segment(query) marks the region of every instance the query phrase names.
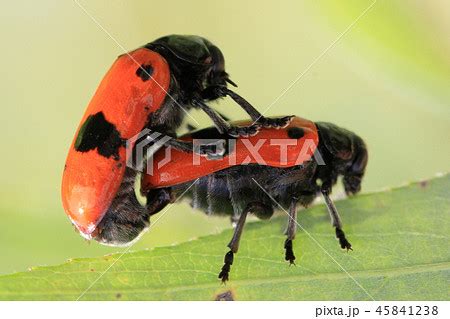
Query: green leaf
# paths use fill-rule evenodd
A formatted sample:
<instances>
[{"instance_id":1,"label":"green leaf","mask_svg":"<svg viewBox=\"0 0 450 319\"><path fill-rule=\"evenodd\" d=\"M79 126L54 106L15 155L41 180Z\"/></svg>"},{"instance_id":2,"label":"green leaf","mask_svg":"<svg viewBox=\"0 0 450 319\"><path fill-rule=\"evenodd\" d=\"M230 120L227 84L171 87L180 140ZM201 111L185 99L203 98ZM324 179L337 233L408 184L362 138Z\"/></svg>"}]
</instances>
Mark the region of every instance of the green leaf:
<instances>
[{"instance_id":1,"label":"green leaf","mask_svg":"<svg viewBox=\"0 0 450 319\"><path fill-rule=\"evenodd\" d=\"M382 192L358 196L335 203L344 220L344 229L355 250L347 253L338 247L324 205L319 205L299 212L298 221L314 239L308 236L305 231L300 230L294 243L298 266L289 266L283 259L283 231L287 217L283 213L269 221L258 221L246 225L238 254L232 267L231 281L224 287L217 278L232 231L228 230L218 235L209 236L174 246L87 259L74 259L62 265L47 267L37 267L27 272L13 274L0 277L0 299L5 300L125 300L213 300L218 298L241 300L369 300L373 297L377 300L448 300L450 272L449 228L450 216L450 174L442 177Z\"/></svg>"}]
</instances>

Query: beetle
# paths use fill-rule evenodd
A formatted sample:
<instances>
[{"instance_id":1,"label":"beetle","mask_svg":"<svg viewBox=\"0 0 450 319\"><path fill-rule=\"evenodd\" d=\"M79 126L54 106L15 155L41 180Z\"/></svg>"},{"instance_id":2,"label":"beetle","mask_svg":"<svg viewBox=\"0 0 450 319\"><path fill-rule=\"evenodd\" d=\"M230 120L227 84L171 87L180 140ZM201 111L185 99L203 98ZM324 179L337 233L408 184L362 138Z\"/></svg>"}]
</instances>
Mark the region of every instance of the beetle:
<instances>
[{"instance_id":1,"label":"beetle","mask_svg":"<svg viewBox=\"0 0 450 319\"><path fill-rule=\"evenodd\" d=\"M227 88L227 83L234 85L225 70L224 56L218 48L209 41L199 36L177 35L170 35L158 39L142 47L118 57L99 85L82 118L68 153L62 179L62 201L66 213L83 236L89 238L115 197L121 193L120 189L127 186L126 180L136 177L136 171L126 168L126 142L145 128L151 128L170 136L174 136L183 119L186 111L193 107L200 108L209 115L220 132L235 136L256 134L261 126L281 127L286 125L290 118L270 119L265 118L243 98ZM254 124L243 127L232 126L220 115L208 106L205 102L217 99L229 95L249 113ZM169 143L181 150L189 152L192 148L189 143L180 143L173 138ZM198 151L207 154L211 152L206 146Z\"/></svg>"},{"instance_id":2,"label":"beetle","mask_svg":"<svg viewBox=\"0 0 450 319\"><path fill-rule=\"evenodd\" d=\"M254 137L240 137L236 139L233 148L220 160L212 161L206 158L199 158L200 162L193 161L191 156L175 149L171 150L171 161L160 167L156 166L151 174L143 174L141 182L141 191L146 197L147 201L145 206L140 205L135 197L131 180L128 193L124 192L120 200L114 203L100 223L93 237L102 244L119 245L131 243L149 227L151 216L157 213L168 204L183 196L190 200L192 207L203 211L208 214L221 214L231 216L236 225L232 239L228 245L230 251L226 253L223 266L219 276L223 281L227 281L248 213L254 213L259 219L269 219L279 206L288 208L288 223L284 247L286 260L294 264L293 240L296 233L297 205L308 207L320 193L324 198L340 247L348 250L352 248L345 235L339 214L329 195L339 176L343 176L343 186L348 195L359 193L368 160L368 151L363 139L348 130L326 122L315 122L295 117L285 129L264 128ZM214 128L208 128L180 137L184 140L190 140L204 138L221 140L228 137ZM259 158L254 157L246 145L258 145ZM161 148L152 158L158 163L164 156L164 152ZM281 145L286 145L287 155L282 159Z\"/></svg>"}]
</instances>

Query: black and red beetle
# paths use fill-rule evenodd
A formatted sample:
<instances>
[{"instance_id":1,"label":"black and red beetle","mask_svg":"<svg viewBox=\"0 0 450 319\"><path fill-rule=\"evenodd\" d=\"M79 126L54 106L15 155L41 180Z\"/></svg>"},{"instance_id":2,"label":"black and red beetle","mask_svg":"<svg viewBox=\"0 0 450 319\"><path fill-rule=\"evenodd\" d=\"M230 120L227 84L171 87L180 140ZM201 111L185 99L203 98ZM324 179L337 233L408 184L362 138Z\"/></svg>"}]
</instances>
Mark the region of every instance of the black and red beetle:
<instances>
[{"instance_id":1,"label":"black and red beetle","mask_svg":"<svg viewBox=\"0 0 450 319\"><path fill-rule=\"evenodd\" d=\"M147 198L147 206L140 206L134 192L134 179L128 180L128 192L124 187L99 224L92 238L104 244L117 245L129 244L149 227L150 217L182 195L191 200L191 206L210 214L223 214L231 216L237 223L231 242L227 246L231 249L225 256L224 265L219 275L223 281L227 281L234 254L238 251L239 242L247 215L250 212L262 219L269 219L278 205L289 207L289 219L284 246L285 250L285 259L291 263L295 260L292 244L296 231L297 204L308 206L319 194L323 194L341 249L352 249L345 236L339 215L329 195L339 176L343 176L344 189L348 195L359 193L368 158L368 153L364 141L354 133L330 123L314 122L295 117L285 129L264 128L254 137L235 139L234 148L220 160L211 161L206 158L200 158L200 164L192 162L192 155L172 149L171 161L159 168L155 168L153 175L143 175L141 183L141 191ZM219 140L229 138L214 128L208 128L185 135L181 139L187 141L206 138ZM249 145L259 144L259 160L255 159L244 144ZM281 145L291 145L284 160L280 160ZM154 157L155 162L164 156L164 151L160 150ZM318 162L316 158L321 158L323 163ZM244 126L248 123L239 123Z\"/></svg>"},{"instance_id":2,"label":"black and red beetle","mask_svg":"<svg viewBox=\"0 0 450 319\"><path fill-rule=\"evenodd\" d=\"M267 119L241 97L227 88L227 83L233 84L225 70L224 56L217 47L207 40L198 36L170 35L158 39L144 46L119 57L105 76L87 108L78 128L69 151L63 175L62 188L62 200L65 211L83 236L89 238L114 199L121 194L129 179L134 179L137 172L126 168L126 141L138 134L146 127L171 136L175 136L175 130L180 126L186 111L193 107L202 109L210 116L219 131L235 136L255 134L261 126L278 127L288 124L289 118ZM229 95L247 111L254 123L245 127L233 126L204 102ZM167 143L181 150L192 151L190 143L180 143L173 139ZM206 147L198 152L208 153L210 149Z\"/></svg>"}]
</instances>

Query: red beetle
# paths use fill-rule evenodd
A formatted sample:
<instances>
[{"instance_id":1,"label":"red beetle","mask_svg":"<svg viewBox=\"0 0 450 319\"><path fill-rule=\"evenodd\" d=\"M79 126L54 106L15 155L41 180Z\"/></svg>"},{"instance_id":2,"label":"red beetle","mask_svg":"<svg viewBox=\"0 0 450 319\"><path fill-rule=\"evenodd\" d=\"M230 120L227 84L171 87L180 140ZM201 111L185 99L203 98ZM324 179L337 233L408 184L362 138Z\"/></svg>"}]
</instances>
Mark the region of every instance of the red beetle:
<instances>
[{"instance_id":1,"label":"red beetle","mask_svg":"<svg viewBox=\"0 0 450 319\"><path fill-rule=\"evenodd\" d=\"M227 82L233 84L225 71L224 58L220 50L206 39L196 36L171 35L156 40L132 52L119 56L100 84L83 117L68 154L62 180L62 198L64 209L72 221L85 237L90 238L106 211L123 188L127 187L126 181L134 179L137 173L130 169L126 169L125 142L147 127L169 135L174 135L187 110L192 107L200 108L208 114L221 132L236 135L256 134L260 126L285 126L290 118L274 119L266 119L241 97L227 88ZM217 113L206 105L204 101L213 100L227 95L230 96L248 112L256 124L245 127L231 126ZM172 145L186 151L191 149L188 143Z\"/></svg>"},{"instance_id":2,"label":"red beetle","mask_svg":"<svg viewBox=\"0 0 450 319\"><path fill-rule=\"evenodd\" d=\"M169 162L164 149L159 150L153 157L153 169L150 174L143 174L141 184L141 192L146 196L147 202L145 206L140 205L135 198L134 184L129 183L128 191L121 194L120 202L113 203L99 224L93 239L105 244L119 245L132 242L149 226L150 216L157 213L168 204L182 197L190 201L192 207L202 210L208 214L219 214L230 216L236 224L233 236L228 246L231 250L225 255L224 264L218 276L224 281L228 280L235 253L237 253L240 239L248 213L252 213L262 219L269 219L276 208L287 207L288 218L287 237L284 244L285 260L294 263L293 241L296 231L297 204L308 207L319 194L323 195L341 248L349 250L351 246L344 233L338 211L329 196L333 186L341 175L346 194L352 195L359 192L368 160L368 153L364 141L356 134L330 123L314 122L295 117L285 129L264 128L255 136L247 138L237 138L227 154L221 159L212 160L172 149ZM208 128L180 137L184 142L199 139L219 140L229 138L214 128ZM240 122L243 127L248 123Z\"/></svg>"}]
</instances>

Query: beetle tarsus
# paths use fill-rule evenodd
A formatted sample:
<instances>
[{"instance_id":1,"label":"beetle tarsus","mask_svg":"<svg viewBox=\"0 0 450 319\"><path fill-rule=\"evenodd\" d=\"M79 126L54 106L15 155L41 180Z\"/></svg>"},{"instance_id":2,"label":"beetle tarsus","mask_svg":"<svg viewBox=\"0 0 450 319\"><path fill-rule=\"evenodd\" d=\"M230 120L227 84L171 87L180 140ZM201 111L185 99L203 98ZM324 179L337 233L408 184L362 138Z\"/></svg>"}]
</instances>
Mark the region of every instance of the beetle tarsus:
<instances>
[{"instance_id":1,"label":"beetle tarsus","mask_svg":"<svg viewBox=\"0 0 450 319\"><path fill-rule=\"evenodd\" d=\"M279 129L287 127L290 123L294 117L295 116L289 116L277 118L269 118L262 116L255 122L265 128L272 128Z\"/></svg>"},{"instance_id":2,"label":"beetle tarsus","mask_svg":"<svg viewBox=\"0 0 450 319\"><path fill-rule=\"evenodd\" d=\"M290 265L295 265L295 262L294 262L296 258L293 251L293 244L292 240L286 238L284 246L285 250L285 260L288 261L289 261Z\"/></svg>"},{"instance_id":3,"label":"beetle tarsus","mask_svg":"<svg viewBox=\"0 0 450 319\"><path fill-rule=\"evenodd\" d=\"M234 258L234 254L231 250L225 255L224 260L224 264L222 268L220 274L219 272L218 278L222 280L222 283L227 283L225 282L229 280L229 273L231 269L231 264L232 266Z\"/></svg>"},{"instance_id":4,"label":"beetle tarsus","mask_svg":"<svg viewBox=\"0 0 450 319\"><path fill-rule=\"evenodd\" d=\"M342 249L346 249L347 251L352 250L353 250L351 245L347 239L346 240L345 234L343 230L339 228L336 228L336 237L339 241L339 243Z\"/></svg>"},{"instance_id":5,"label":"beetle tarsus","mask_svg":"<svg viewBox=\"0 0 450 319\"><path fill-rule=\"evenodd\" d=\"M247 126L245 127L231 126L227 133L232 136L235 137L245 137L254 136L258 133L261 128L262 127L258 124Z\"/></svg>"},{"instance_id":6,"label":"beetle tarsus","mask_svg":"<svg viewBox=\"0 0 450 319\"><path fill-rule=\"evenodd\" d=\"M289 124L295 116L288 116L277 118L266 118L245 99L241 96L229 89L225 87L220 87L221 93L229 96L246 111L254 122L254 124L258 124L263 127L268 128L273 128L277 129L284 128L289 125Z\"/></svg>"}]
</instances>

